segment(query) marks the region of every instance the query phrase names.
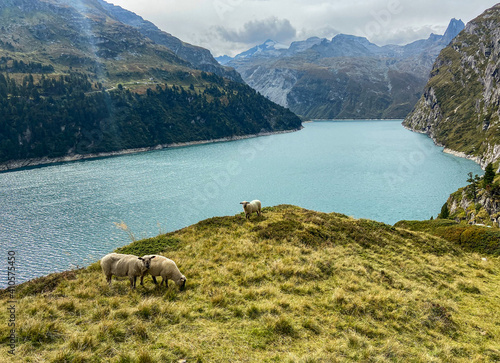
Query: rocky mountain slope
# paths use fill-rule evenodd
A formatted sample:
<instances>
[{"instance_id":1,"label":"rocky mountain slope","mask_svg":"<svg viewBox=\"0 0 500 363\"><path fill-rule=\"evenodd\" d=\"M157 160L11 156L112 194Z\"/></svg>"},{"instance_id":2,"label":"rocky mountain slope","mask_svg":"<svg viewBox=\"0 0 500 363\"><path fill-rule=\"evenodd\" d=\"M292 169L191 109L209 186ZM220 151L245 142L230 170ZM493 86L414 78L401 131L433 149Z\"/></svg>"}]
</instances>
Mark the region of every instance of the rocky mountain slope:
<instances>
[{"instance_id":1,"label":"rocky mountain slope","mask_svg":"<svg viewBox=\"0 0 500 363\"><path fill-rule=\"evenodd\" d=\"M174 143L215 139L301 128L300 120L291 112L261 96L247 85L229 79L234 72L210 64L213 60L207 50L185 44L165 33L159 32L153 25L130 13L105 4L100 0L4 0L0 4L0 157L1 168L9 168L9 161L39 158L55 158L113 152L121 150L162 146ZM168 40L179 45L174 51L162 44ZM214 73L208 73L199 68L209 69L229 77L224 78ZM134 26L128 25L118 20L124 18ZM144 35L145 31L159 42Z\"/></svg>"},{"instance_id":2,"label":"rocky mountain slope","mask_svg":"<svg viewBox=\"0 0 500 363\"><path fill-rule=\"evenodd\" d=\"M16 308L15 355L9 355L9 309L0 309L0 355L15 363L34 359L53 362L119 361L137 362L224 361L245 362L291 361L298 362L342 361L449 362L481 361L494 362L500 360L498 299L500 278L498 231L478 226L458 226L453 222L402 222L395 227L368 220L358 220L336 213L321 213L288 205L263 208L262 216L245 220L243 213L232 216L210 218L178 231L135 242L116 251L135 255L162 254L174 260L187 279L185 291L181 291L171 282L168 288L154 285L149 275L144 278L144 285L130 291L128 279L113 279L111 287L107 285L98 262L85 269L49 275L15 287ZM9 290L0 290L0 302L4 307L12 304Z\"/></svg>"},{"instance_id":3,"label":"rocky mountain slope","mask_svg":"<svg viewBox=\"0 0 500 363\"><path fill-rule=\"evenodd\" d=\"M240 75L233 69L228 67L222 67L213 57L209 50L201 47L196 46L186 43L172 35L166 32L162 31L155 25L132 12L115 5L99 0L99 4L104 8L111 17L123 23L138 29L140 33L152 40L156 43L165 46L174 52L177 56L190 63L194 68L219 75L238 82L243 82Z\"/></svg>"},{"instance_id":4,"label":"rocky mountain slope","mask_svg":"<svg viewBox=\"0 0 500 363\"><path fill-rule=\"evenodd\" d=\"M268 49L269 41L257 47L260 51L255 54L237 56L226 64L235 68L249 85L270 99L306 118L403 118L410 112L420 96L433 63L439 52L465 25L459 20L452 19L444 36L432 34L428 39L420 40L404 46L391 45L380 47L361 37L339 34L330 41L325 39L313 38L292 44L289 49Z\"/></svg>"},{"instance_id":5,"label":"rocky mountain slope","mask_svg":"<svg viewBox=\"0 0 500 363\"><path fill-rule=\"evenodd\" d=\"M500 46L500 5L496 5L468 23L464 30L439 54L421 98L413 110L404 121L404 125L410 129L427 134L437 143L463 156L469 157L480 163L483 167L490 162L497 162L500 158L500 90L499 86Z\"/></svg>"}]
</instances>

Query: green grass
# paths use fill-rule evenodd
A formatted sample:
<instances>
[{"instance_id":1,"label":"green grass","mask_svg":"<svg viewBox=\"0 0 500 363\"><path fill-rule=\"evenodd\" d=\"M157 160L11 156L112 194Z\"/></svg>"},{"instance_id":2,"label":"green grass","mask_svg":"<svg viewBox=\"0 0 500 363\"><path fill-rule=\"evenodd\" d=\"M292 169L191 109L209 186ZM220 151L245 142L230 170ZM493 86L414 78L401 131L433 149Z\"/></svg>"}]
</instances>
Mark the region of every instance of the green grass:
<instances>
[{"instance_id":1,"label":"green grass","mask_svg":"<svg viewBox=\"0 0 500 363\"><path fill-rule=\"evenodd\" d=\"M7 352L8 333L6 308L0 311L0 357L9 357L15 362L175 362L185 358L189 362L459 362L491 362L500 360L500 299L500 261L498 255L473 252L449 240L421 231L410 231L410 225L399 228L368 220L356 220L336 213L325 214L286 205L263 209L263 215L246 221L243 214L212 218L175 232L130 244L119 251L142 254L155 253L162 249L162 253L175 261L187 279L186 291L180 292L172 283L168 289L155 287L148 276L144 286L130 292L128 280L115 280L109 288L97 262L85 269L35 280L16 287L16 356L10 357ZM6 291L0 297L5 306L9 298Z\"/></svg>"},{"instance_id":2,"label":"green grass","mask_svg":"<svg viewBox=\"0 0 500 363\"><path fill-rule=\"evenodd\" d=\"M453 220L443 219L428 221L400 221L394 226L409 229L415 231L422 231L445 239L461 247L467 251L498 256L500 256L500 230L497 228L493 228L482 226L468 225L464 223L459 223Z\"/></svg>"}]
</instances>

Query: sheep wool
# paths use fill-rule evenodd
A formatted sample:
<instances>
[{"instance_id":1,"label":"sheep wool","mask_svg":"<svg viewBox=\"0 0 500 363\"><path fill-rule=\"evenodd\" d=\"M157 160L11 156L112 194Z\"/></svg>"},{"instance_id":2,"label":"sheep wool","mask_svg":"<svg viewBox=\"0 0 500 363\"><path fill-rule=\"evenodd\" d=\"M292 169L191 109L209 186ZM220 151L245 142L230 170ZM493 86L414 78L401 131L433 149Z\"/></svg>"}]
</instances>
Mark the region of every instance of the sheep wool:
<instances>
[{"instance_id":1,"label":"sheep wool","mask_svg":"<svg viewBox=\"0 0 500 363\"><path fill-rule=\"evenodd\" d=\"M149 269L152 260L156 256L149 256L139 257L134 255L111 253L102 258L100 262L102 270L109 285L111 285L111 280L113 275L120 277L127 277L129 278L132 289L136 287L136 279Z\"/></svg>"},{"instance_id":2,"label":"sheep wool","mask_svg":"<svg viewBox=\"0 0 500 363\"><path fill-rule=\"evenodd\" d=\"M151 275L155 284L157 285L156 276L161 276L162 280L160 286L164 283L167 288L168 286L168 279L173 280L178 287L179 287L181 291L184 290L186 282L186 278L179 270L175 262L174 261L163 256L157 255L149 255L143 257L155 257L154 261L152 261L149 269L142 274L141 279L141 285L143 285L143 279L146 274Z\"/></svg>"},{"instance_id":3,"label":"sheep wool","mask_svg":"<svg viewBox=\"0 0 500 363\"><path fill-rule=\"evenodd\" d=\"M243 207L246 219L249 219L252 213L255 212L257 213L257 217L261 215L261 202L258 200L254 200L250 202L244 201L239 203L243 205Z\"/></svg>"}]
</instances>

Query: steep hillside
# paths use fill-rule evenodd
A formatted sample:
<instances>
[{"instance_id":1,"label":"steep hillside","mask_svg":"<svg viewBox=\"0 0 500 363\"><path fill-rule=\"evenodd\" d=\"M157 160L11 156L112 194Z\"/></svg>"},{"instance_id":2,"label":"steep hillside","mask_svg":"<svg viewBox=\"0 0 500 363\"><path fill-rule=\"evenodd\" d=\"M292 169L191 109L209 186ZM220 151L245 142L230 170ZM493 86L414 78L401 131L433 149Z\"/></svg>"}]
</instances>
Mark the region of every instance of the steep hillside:
<instances>
[{"instance_id":1,"label":"steep hillside","mask_svg":"<svg viewBox=\"0 0 500 363\"><path fill-rule=\"evenodd\" d=\"M500 317L498 309L500 276L499 257L482 251L463 248L446 239L366 220L357 220L335 213L320 213L291 206L282 206L263 208L263 216L245 220L243 214L208 219L178 231L130 244L118 251L135 254L162 253L173 259L187 278L186 290L180 292L173 284L167 289L154 286L149 276L144 285L130 292L128 281L116 280L108 287L97 263L85 269L47 276L15 287L15 356L8 354L11 329L8 325L10 312L6 309L0 310L0 355L15 363L30 360L44 361L177 362L269 361L312 362L330 361L461 362L480 361L491 362L500 360ZM10 290L0 292L3 307L10 300Z\"/></svg>"},{"instance_id":2,"label":"steep hillside","mask_svg":"<svg viewBox=\"0 0 500 363\"><path fill-rule=\"evenodd\" d=\"M137 29L145 36L152 40L156 43L165 46L174 52L179 57L189 62L194 68L213 73L226 78L239 82L243 82L240 75L234 69L227 67L221 67L219 63L215 60L208 49L192 45L184 42L170 34L162 31L152 23L146 20L134 13L115 5L110 4L102 0L99 0L100 5L106 10L111 17L123 23L131 26Z\"/></svg>"},{"instance_id":3,"label":"steep hillside","mask_svg":"<svg viewBox=\"0 0 500 363\"><path fill-rule=\"evenodd\" d=\"M405 46L391 45L380 47L370 42L365 38L342 34L337 35L331 40L312 38L302 42L295 42L288 49L276 48L273 41L269 41L237 56L226 64L237 69L248 84L273 101L290 109L297 114L307 118L404 118L411 110L419 98L435 59L441 49L447 45L451 39L463 29L464 23L453 18L444 36L432 34L428 39L414 42Z\"/></svg>"},{"instance_id":4,"label":"steep hillside","mask_svg":"<svg viewBox=\"0 0 500 363\"><path fill-rule=\"evenodd\" d=\"M161 147L173 143L207 140L301 128L300 120L291 112L263 97L246 85L199 69L204 68L202 58L209 55L208 51L182 43L176 51L177 55L163 44L163 40L181 41L155 29L153 25L121 9L120 16L116 15L117 9L98 0L84 0L77 2L66 0L7 0L0 3L0 111L0 169L29 165L53 158L77 157L137 148ZM118 21L126 15L137 23L131 26ZM155 41L143 34L147 25L149 34Z\"/></svg>"},{"instance_id":5,"label":"steep hillside","mask_svg":"<svg viewBox=\"0 0 500 363\"><path fill-rule=\"evenodd\" d=\"M500 54L500 5L496 5L469 23L464 30L453 40L449 46L442 50L433 67L430 78L422 96L412 112L403 122L406 127L419 132L426 133L438 144L472 158L483 166L500 159L500 94L498 85L500 80L499 70Z\"/></svg>"}]
</instances>

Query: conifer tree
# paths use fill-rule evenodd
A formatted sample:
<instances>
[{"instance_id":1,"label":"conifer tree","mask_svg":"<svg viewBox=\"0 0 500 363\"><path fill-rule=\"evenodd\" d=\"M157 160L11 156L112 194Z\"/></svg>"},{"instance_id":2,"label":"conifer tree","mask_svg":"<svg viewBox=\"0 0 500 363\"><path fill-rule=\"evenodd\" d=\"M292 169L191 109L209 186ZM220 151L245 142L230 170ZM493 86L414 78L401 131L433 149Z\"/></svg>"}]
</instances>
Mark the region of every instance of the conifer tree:
<instances>
[{"instance_id":1,"label":"conifer tree","mask_svg":"<svg viewBox=\"0 0 500 363\"><path fill-rule=\"evenodd\" d=\"M440 215L439 213L439 218L444 219L448 219L450 214L449 215L449 211L448 207L447 202L442 206L441 211Z\"/></svg>"},{"instance_id":2,"label":"conifer tree","mask_svg":"<svg viewBox=\"0 0 500 363\"><path fill-rule=\"evenodd\" d=\"M485 189L487 185L491 185L493 182L496 174L493 167L492 163L490 163L486 166L485 171L485 173L483 179L483 186Z\"/></svg>"},{"instance_id":3,"label":"conifer tree","mask_svg":"<svg viewBox=\"0 0 500 363\"><path fill-rule=\"evenodd\" d=\"M469 197L470 198L471 198L475 201L477 198L477 193L478 183L480 179L480 177L476 174L474 177L471 171L468 174L469 178L467 180L468 184L469 182L470 184L467 188L467 193Z\"/></svg>"}]
</instances>

